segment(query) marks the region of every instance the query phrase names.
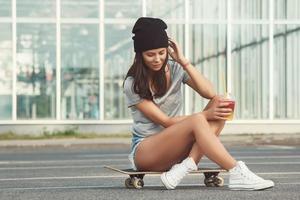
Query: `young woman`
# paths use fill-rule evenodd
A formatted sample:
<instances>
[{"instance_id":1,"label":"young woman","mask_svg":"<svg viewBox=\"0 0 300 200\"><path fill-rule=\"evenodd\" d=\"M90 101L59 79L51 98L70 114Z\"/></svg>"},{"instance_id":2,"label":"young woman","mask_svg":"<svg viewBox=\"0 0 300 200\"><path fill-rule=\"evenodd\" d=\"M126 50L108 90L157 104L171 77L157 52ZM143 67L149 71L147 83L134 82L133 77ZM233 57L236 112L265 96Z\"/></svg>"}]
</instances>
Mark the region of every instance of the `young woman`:
<instances>
[{"instance_id":1,"label":"young woman","mask_svg":"<svg viewBox=\"0 0 300 200\"><path fill-rule=\"evenodd\" d=\"M134 61L126 76L124 83L124 91L127 104L131 111L134 123L132 129L132 150L129 156L133 169L146 171L165 171L161 176L161 180L167 189L174 189L185 175L192 171L197 169L197 165L202 157L204 155L216 163L223 168L229 171L229 188L236 190L259 190L273 187L274 183L270 180L265 180L259 177L249 170L245 164L241 161L236 161L223 146L218 137L223 129L227 115L228 117L232 110L225 107L228 105L221 96L216 95L212 84L199 72L192 65L184 56L177 42L169 38L165 30L168 26L160 19L143 17L138 19L133 28L132 32L135 34L133 38L134 43L135 57ZM186 84L196 91L201 96L210 100L203 111L187 116L181 115L182 103L182 83ZM169 61L169 54L174 59Z\"/></svg>"}]
</instances>

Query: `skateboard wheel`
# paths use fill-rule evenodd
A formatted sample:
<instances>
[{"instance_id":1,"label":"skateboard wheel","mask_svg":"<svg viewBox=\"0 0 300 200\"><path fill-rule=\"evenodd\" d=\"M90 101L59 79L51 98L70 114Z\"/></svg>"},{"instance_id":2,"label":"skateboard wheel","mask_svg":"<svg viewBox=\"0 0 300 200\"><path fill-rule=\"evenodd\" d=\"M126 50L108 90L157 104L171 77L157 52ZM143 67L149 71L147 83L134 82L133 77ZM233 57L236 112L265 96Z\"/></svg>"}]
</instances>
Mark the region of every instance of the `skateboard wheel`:
<instances>
[{"instance_id":1,"label":"skateboard wheel","mask_svg":"<svg viewBox=\"0 0 300 200\"><path fill-rule=\"evenodd\" d=\"M139 189L143 188L144 184L143 180L138 178L133 178L132 181L133 186L137 189Z\"/></svg>"},{"instance_id":2,"label":"skateboard wheel","mask_svg":"<svg viewBox=\"0 0 300 200\"><path fill-rule=\"evenodd\" d=\"M218 177L215 177L214 181L214 185L217 187L222 187L224 184L224 179L222 177L216 176Z\"/></svg>"},{"instance_id":3,"label":"skateboard wheel","mask_svg":"<svg viewBox=\"0 0 300 200\"><path fill-rule=\"evenodd\" d=\"M224 179L222 177L216 176L212 176L210 177L205 179L204 182L207 187L220 187L224 185Z\"/></svg>"},{"instance_id":4,"label":"skateboard wheel","mask_svg":"<svg viewBox=\"0 0 300 200\"><path fill-rule=\"evenodd\" d=\"M204 184L208 187L214 187L215 186L214 181L215 180L211 177L209 178L205 178L204 180Z\"/></svg>"},{"instance_id":5,"label":"skateboard wheel","mask_svg":"<svg viewBox=\"0 0 300 200\"><path fill-rule=\"evenodd\" d=\"M135 186L133 186L131 178L127 178L125 181L125 184L126 188L132 188Z\"/></svg>"}]
</instances>

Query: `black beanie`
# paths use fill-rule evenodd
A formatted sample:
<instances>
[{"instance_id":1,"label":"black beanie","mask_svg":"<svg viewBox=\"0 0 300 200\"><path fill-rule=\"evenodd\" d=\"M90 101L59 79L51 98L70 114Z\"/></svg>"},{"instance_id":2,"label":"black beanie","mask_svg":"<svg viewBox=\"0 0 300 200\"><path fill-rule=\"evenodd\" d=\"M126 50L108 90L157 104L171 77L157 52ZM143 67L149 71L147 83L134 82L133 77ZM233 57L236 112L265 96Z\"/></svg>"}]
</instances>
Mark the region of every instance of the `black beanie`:
<instances>
[{"instance_id":1,"label":"black beanie","mask_svg":"<svg viewBox=\"0 0 300 200\"><path fill-rule=\"evenodd\" d=\"M168 47L168 37L166 31L164 30L168 28L167 27L166 23L162 20L157 18L144 17L140 17L136 22L132 30L132 33L135 34L132 38L134 41L134 48L135 52L141 52L146 51L151 49L155 49L164 47Z\"/></svg>"}]
</instances>

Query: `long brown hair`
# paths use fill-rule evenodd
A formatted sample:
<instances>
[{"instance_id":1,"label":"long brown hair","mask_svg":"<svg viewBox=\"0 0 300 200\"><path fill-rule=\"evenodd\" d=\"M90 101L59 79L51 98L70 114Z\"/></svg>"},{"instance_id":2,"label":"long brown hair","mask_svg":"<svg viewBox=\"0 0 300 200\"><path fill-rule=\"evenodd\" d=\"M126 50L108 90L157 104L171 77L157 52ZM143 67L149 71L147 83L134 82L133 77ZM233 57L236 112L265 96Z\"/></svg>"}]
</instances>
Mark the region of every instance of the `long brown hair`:
<instances>
[{"instance_id":1,"label":"long brown hair","mask_svg":"<svg viewBox=\"0 0 300 200\"><path fill-rule=\"evenodd\" d=\"M134 92L140 96L142 98L150 100L153 100L153 97L149 88L149 79L150 69L146 65L143 60L142 53L137 52L135 56L134 61L132 65L128 71L123 83L123 87L124 87L124 83L127 77L131 76L134 80L133 82L133 86ZM151 79L154 89L155 93L154 96L155 98L163 96L167 91L167 81L165 73L165 69L167 65L168 58L168 54L167 52L166 58L161 69L159 71L151 72L152 74L153 72L152 81Z\"/></svg>"}]
</instances>

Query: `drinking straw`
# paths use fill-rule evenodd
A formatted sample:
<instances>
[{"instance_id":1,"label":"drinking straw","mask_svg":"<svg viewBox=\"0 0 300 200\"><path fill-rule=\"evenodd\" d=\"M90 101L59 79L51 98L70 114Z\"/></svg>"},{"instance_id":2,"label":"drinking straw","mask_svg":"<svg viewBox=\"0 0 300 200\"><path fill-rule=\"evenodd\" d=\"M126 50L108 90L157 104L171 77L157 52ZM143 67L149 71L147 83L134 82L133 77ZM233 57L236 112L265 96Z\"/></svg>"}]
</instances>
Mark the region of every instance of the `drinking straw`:
<instances>
[{"instance_id":1,"label":"drinking straw","mask_svg":"<svg viewBox=\"0 0 300 200\"><path fill-rule=\"evenodd\" d=\"M225 92L225 96L226 98L228 94L227 91L227 84L225 80L225 74L223 70L222 69L221 76L222 86Z\"/></svg>"}]
</instances>

